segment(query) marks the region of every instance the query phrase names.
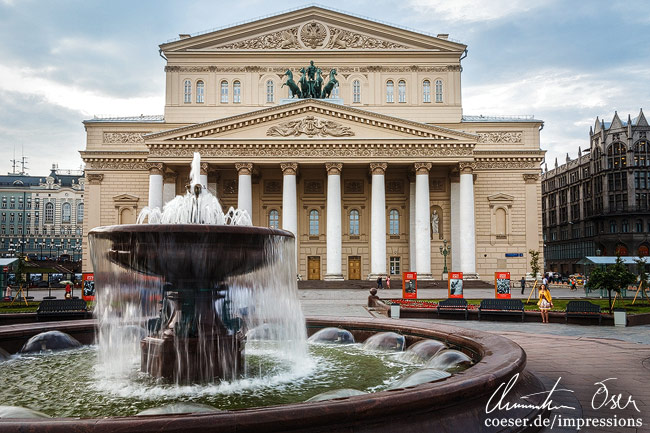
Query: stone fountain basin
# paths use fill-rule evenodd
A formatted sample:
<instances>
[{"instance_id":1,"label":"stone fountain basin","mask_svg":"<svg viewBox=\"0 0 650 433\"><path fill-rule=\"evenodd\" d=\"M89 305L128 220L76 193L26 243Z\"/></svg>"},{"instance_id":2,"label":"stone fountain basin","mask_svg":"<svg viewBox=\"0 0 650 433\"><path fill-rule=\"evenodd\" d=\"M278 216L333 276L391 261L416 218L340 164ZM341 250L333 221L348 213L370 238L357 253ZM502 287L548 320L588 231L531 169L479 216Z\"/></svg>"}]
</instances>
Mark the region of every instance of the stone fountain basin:
<instances>
[{"instance_id":1,"label":"stone fountain basin","mask_svg":"<svg viewBox=\"0 0 650 433\"><path fill-rule=\"evenodd\" d=\"M406 335L407 346L425 338L439 339L452 347L461 349L480 361L470 368L441 382L423 384L417 386L312 403L301 403L210 413L117 417L97 419L81 419L63 418L21 420L17 419L0 420L0 431L57 432L66 433L71 431L104 433L119 431L158 432L270 432L409 432L432 431L453 432L468 431L527 431L523 428L493 430L485 427L485 418L526 418L531 420L544 412L538 409L520 409L504 412L497 410L486 415L485 406L497 387L519 373L520 377L515 386L508 392L507 401L533 403L540 402L519 400L520 396L545 391L544 387L537 377L525 370L526 354L516 343L498 335L445 325L395 319L345 319L330 317L307 318L308 333L312 334L322 328L336 326L350 330L359 343L377 332L393 331ZM86 343L96 327L96 320L84 321L14 325L0 328L0 346L10 351L18 347L33 335L49 330L59 329Z\"/></svg>"},{"instance_id":2,"label":"stone fountain basin","mask_svg":"<svg viewBox=\"0 0 650 433\"><path fill-rule=\"evenodd\" d=\"M165 281L180 285L191 276L192 280L189 284L195 285L199 283L213 286L225 280L227 276L235 276L250 272L274 262L278 257L270 253L269 247L271 243L294 238L293 234L287 231L262 227L219 225L180 224L135 224L98 227L91 230L88 235L92 251L104 251L100 248L93 248L94 244L101 240L108 240L110 244L108 251L97 254L107 254L110 261L133 271L162 277Z\"/></svg>"}]
</instances>

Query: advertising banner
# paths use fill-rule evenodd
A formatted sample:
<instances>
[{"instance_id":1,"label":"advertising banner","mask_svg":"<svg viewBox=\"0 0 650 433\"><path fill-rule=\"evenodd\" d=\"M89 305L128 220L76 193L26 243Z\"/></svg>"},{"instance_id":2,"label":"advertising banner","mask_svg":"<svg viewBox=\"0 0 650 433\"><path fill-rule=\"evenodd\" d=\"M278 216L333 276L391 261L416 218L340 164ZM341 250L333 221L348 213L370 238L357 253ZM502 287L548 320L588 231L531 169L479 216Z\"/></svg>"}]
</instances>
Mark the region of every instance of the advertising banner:
<instances>
[{"instance_id":1,"label":"advertising banner","mask_svg":"<svg viewBox=\"0 0 650 433\"><path fill-rule=\"evenodd\" d=\"M82 278L83 283L82 290L82 299L86 301L94 301L95 299L94 273L83 273Z\"/></svg>"},{"instance_id":2,"label":"advertising banner","mask_svg":"<svg viewBox=\"0 0 650 433\"><path fill-rule=\"evenodd\" d=\"M463 272L450 272L448 275L448 298L463 298Z\"/></svg>"},{"instance_id":3,"label":"advertising banner","mask_svg":"<svg viewBox=\"0 0 650 433\"><path fill-rule=\"evenodd\" d=\"M417 299L417 272L402 272L402 286L403 292L402 297L405 299Z\"/></svg>"},{"instance_id":4,"label":"advertising banner","mask_svg":"<svg viewBox=\"0 0 650 433\"><path fill-rule=\"evenodd\" d=\"M507 299L511 299L511 289L510 272L495 272L495 298Z\"/></svg>"}]
</instances>

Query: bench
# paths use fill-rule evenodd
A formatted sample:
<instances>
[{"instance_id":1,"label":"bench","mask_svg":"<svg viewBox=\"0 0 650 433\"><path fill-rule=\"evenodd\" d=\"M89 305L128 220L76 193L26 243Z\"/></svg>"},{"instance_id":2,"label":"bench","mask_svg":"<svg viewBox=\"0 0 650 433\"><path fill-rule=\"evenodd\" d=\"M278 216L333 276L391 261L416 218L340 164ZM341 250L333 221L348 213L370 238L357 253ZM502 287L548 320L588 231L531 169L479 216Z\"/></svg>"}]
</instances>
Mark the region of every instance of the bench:
<instances>
[{"instance_id":1,"label":"bench","mask_svg":"<svg viewBox=\"0 0 650 433\"><path fill-rule=\"evenodd\" d=\"M565 314L565 322L568 322L568 317L577 318L586 318L584 317L593 318L598 318L599 325L602 323L601 307L592 303L588 301L569 301L566 307Z\"/></svg>"},{"instance_id":2,"label":"bench","mask_svg":"<svg viewBox=\"0 0 650 433\"><path fill-rule=\"evenodd\" d=\"M42 300L36 312L37 314L37 320L55 320L62 319L85 318L88 313L87 302L81 299L73 299L67 300Z\"/></svg>"},{"instance_id":3,"label":"bench","mask_svg":"<svg viewBox=\"0 0 650 433\"><path fill-rule=\"evenodd\" d=\"M437 312L439 316L442 313L453 313L464 312L465 320L469 319L468 318L468 305L466 300L461 298L449 298L439 302L437 308Z\"/></svg>"},{"instance_id":4,"label":"bench","mask_svg":"<svg viewBox=\"0 0 650 433\"><path fill-rule=\"evenodd\" d=\"M523 323L524 319L524 304L518 299L485 299L481 301L478 311L478 317L481 321L481 314L515 315L520 315Z\"/></svg>"}]
</instances>

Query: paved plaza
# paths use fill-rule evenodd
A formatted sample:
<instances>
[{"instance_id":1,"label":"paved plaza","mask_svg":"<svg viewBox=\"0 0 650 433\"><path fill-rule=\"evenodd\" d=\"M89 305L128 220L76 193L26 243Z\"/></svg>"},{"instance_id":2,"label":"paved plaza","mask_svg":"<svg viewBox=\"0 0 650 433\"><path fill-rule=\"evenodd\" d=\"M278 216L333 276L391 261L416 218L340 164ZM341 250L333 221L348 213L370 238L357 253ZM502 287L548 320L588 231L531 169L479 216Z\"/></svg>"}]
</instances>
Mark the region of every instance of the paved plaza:
<instances>
[{"instance_id":1,"label":"paved plaza","mask_svg":"<svg viewBox=\"0 0 650 433\"><path fill-rule=\"evenodd\" d=\"M650 325L622 328L610 326L591 326L551 323L531 323L419 319L434 323L438 322L461 327L497 333L516 342L527 352L527 367L545 380L551 386L561 377L558 387L573 390L569 397L581 405L574 411L568 411L567 416L588 418L639 417L643 419L643 427L638 429L617 427L604 428L598 427L582 428L582 432L650 432ZM308 316L322 315L348 317L383 317L377 312L366 308L368 292L364 290L300 290L300 298L304 313ZM598 387L594 384L609 378L617 378L606 381L610 398L622 393L621 407L631 395L641 412L637 412L629 406L623 410L592 409L592 399ZM418 292L420 298L446 298L446 289L428 289ZM474 289L465 293L468 298L493 298L494 292L486 289ZM585 292L572 292L568 289L556 288L552 291L555 298L583 296ZM401 297L401 291L393 289L380 291L379 296L383 298ZM560 433L577 430L555 428L542 431ZM594 403L597 408L600 403L598 399L605 394L595 396ZM562 393L556 393L558 402ZM521 297L518 291L513 297Z\"/></svg>"}]
</instances>

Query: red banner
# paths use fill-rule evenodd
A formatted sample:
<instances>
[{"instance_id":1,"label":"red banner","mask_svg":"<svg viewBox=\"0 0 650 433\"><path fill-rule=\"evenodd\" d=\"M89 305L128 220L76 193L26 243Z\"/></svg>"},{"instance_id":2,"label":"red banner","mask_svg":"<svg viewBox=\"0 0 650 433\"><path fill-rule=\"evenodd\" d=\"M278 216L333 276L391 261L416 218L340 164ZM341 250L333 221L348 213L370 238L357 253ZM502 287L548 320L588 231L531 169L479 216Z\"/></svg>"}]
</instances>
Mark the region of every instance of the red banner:
<instances>
[{"instance_id":1,"label":"red banner","mask_svg":"<svg viewBox=\"0 0 650 433\"><path fill-rule=\"evenodd\" d=\"M402 272L402 291L403 289L402 297L406 299L417 299L417 272Z\"/></svg>"},{"instance_id":2,"label":"red banner","mask_svg":"<svg viewBox=\"0 0 650 433\"><path fill-rule=\"evenodd\" d=\"M448 275L448 298L463 298L463 272L450 272Z\"/></svg>"},{"instance_id":3,"label":"red banner","mask_svg":"<svg viewBox=\"0 0 650 433\"><path fill-rule=\"evenodd\" d=\"M510 272L495 272L495 298L507 299L511 299L511 289Z\"/></svg>"},{"instance_id":4,"label":"red banner","mask_svg":"<svg viewBox=\"0 0 650 433\"><path fill-rule=\"evenodd\" d=\"M92 273L82 273L82 299L86 301L95 301L95 295L94 274Z\"/></svg>"}]
</instances>

